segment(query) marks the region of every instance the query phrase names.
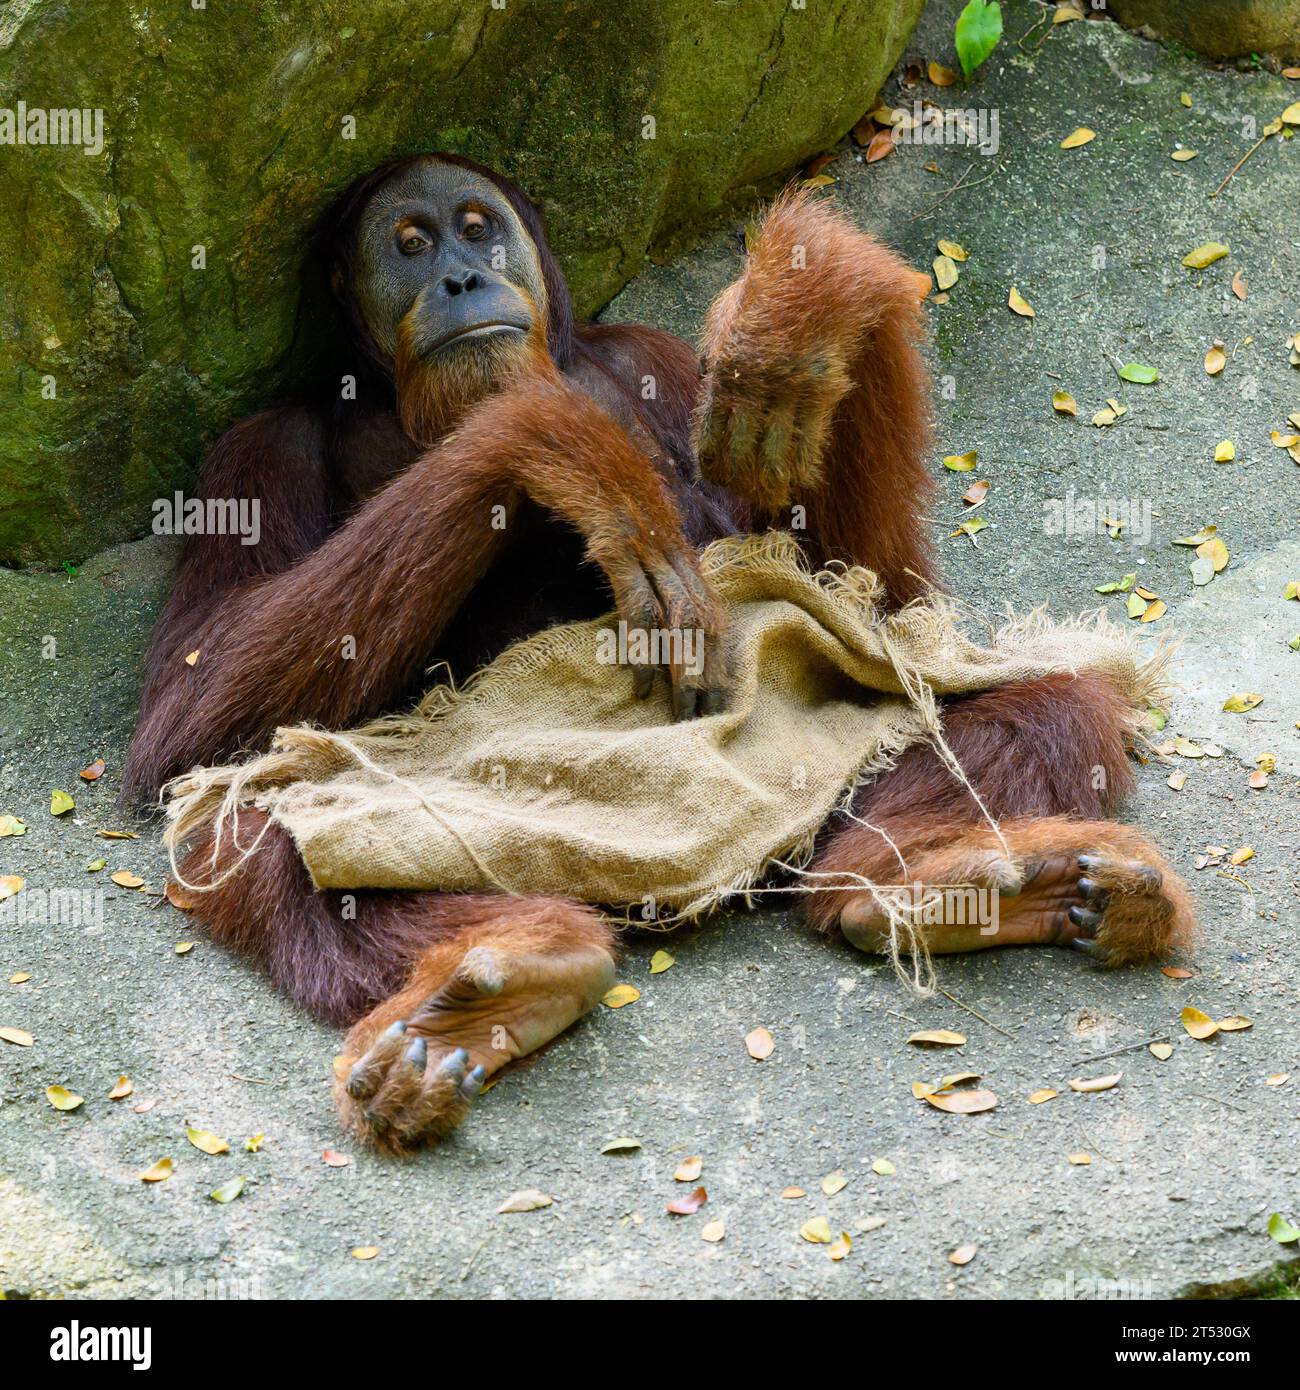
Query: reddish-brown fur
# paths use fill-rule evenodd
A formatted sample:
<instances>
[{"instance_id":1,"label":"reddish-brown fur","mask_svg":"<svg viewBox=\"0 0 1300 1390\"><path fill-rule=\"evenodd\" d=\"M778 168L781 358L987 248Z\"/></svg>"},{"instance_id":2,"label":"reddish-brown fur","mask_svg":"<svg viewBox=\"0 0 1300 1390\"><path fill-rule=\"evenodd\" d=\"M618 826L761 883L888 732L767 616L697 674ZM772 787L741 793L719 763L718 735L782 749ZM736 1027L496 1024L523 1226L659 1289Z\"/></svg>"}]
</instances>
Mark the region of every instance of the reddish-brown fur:
<instances>
[{"instance_id":1,"label":"reddish-brown fur","mask_svg":"<svg viewBox=\"0 0 1300 1390\"><path fill-rule=\"evenodd\" d=\"M613 602L629 622L706 630L705 673L670 672L678 712L706 711L724 682L722 616L695 561L703 543L757 524L792 528L817 563L838 559L872 567L894 606L925 592L937 573L921 514L929 491L926 384L915 276L897 257L805 193L777 201L741 277L710 310L699 362L689 345L650 327L577 325L536 209L515 186L464 160L450 159L492 179L537 244L548 314L488 395L427 372L400 344L396 364L382 360L350 297L358 213L400 161L363 179L343 198L331 232L334 269L358 344L359 399L274 409L235 426L215 447L202 475L204 496L260 498L262 543L209 535L190 539L154 641L125 783L128 797L142 798L188 767L264 747L276 725L309 720L336 728L403 703L439 658L464 676L514 639L550 622L598 614ZM592 908L553 900L389 892L315 893L289 836L252 810L241 816L242 844L264 831L259 851L197 905L218 938L260 960L280 987L321 1019L356 1023L347 1047L360 1060L338 1092L343 1113L365 1138L396 1152L451 1129L468 1107L458 1047L485 1073L551 1037L594 1003L614 960L614 935ZM1012 867L969 798L930 750L914 749L857 797L855 821L827 827L817 865L894 883L901 876L883 828L920 876L1021 874L1020 929L1006 940L1068 939L1059 922L1083 851L1108 856L1095 872L1111 902L1097 940L1113 961L1154 953L1186 938L1191 918L1184 891L1137 832L1105 822L1129 784L1120 700L1101 676L1059 677L969 697L947 708L947 738L991 813L1005 821ZM871 918L858 890L813 895L808 915L822 928ZM186 862L190 878L212 872L211 844L198 844ZM488 524L496 506L510 518L504 530ZM228 843L215 857L218 871L233 863Z\"/></svg>"}]
</instances>

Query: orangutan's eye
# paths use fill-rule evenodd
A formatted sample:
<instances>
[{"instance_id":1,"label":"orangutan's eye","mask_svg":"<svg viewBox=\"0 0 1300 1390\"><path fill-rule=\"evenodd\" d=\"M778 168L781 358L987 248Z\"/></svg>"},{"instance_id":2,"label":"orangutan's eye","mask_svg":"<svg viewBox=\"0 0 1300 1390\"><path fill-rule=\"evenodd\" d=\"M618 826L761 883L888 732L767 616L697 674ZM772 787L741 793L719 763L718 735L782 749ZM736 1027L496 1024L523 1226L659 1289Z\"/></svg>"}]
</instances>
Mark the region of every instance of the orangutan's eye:
<instances>
[{"instance_id":1,"label":"orangutan's eye","mask_svg":"<svg viewBox=\"0 0 1300 1390\"><path fill-rule=\"evenodd\" d=\"M465 214L461 228L461 236L467 240L474 241L481 240L488 235L489 229L487 219L480 214L473 212Z\"/></svg>"},{"instance_id":2,"label":"orangutan's eye","mask_svg":"<svg viewBox=\"0 0 1300 1390\"><path fill-rule=\"evenodd\" d=\"M417 255L424 250L431 244L427 236L415 229L408 228L399 235L399 248L404 255L411 256Z\"/></svg>"}]
</instances>

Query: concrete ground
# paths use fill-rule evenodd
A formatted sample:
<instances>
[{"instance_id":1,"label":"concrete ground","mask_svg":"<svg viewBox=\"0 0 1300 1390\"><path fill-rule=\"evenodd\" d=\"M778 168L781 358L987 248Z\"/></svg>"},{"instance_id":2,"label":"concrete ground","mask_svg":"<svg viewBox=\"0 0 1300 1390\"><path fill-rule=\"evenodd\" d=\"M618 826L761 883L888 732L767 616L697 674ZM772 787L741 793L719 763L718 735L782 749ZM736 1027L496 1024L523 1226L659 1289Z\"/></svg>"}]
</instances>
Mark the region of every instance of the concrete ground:
<instances>
[{"instance_id":1,"label":"concrete ground","mask_svg":"<svg viewBox=\"0 0 1300 1390\"><path fill-rule=\"evenodd\" d=\"M942 1297L1086 1296L1101 1277L1139 1296L1265 1288L1288 1253L1265 1233L1274 1210L1300 1223L1300 1029L1297 1016L1300 717L1300 605L1281 596L1300 575L1300 468L1268 437L1300 403L1284 340L1298 329L1300 142L1269 138L1216 199L1208 195L1300 88L1262 73L1217 72L1101 21L1027 31L1043 10L1012 0L1001 47L971 85L902 94L999 113L998 154L908 145L867 168L845 147L828 196L923 266L946 237L970 251L948 303L930 307L938 400L941 552L957 589L985 610L1047 602L1062 615L1097 604L1095 586L1133 571L1169 605L1150 632L1185 636L1169 733L1220 746L1222 756L1173 760L1188 782L1176 793L1157 762L1144 768L1128 817L1147 826L1192 884L1205 935L1192 979L1174 980L1152 967L1103 974L1063 951L1001 951L941 962L942 995L918 1003L881 963L812 938L779 909L720 919L669 942L678 964L651 977L652 938L634 945L622 970L641 1000L594 1016L488 1093L455 1141L404 1164L371 1158L339 1131L327 1091L336 1033L309 1022L166 903L106 881L125 868L161 888L166 862L154 827L133 841L96 838L97 829L130 828L114 806L141 653L164 583L170 544L152 539L102 554L71 576L0 574L0 812L26 821L27 835L0 839L0 870L38 889L102 889L103 920L0 926L0 1026L30 1031L32 1047L0 1042L0 1290L9 1296ZM610 309L688 332L739 264L735 230L638 279ZM1147 541L1049 533L1045 500L1122 502ZM1001 1103L980 1116L945 1115L912 1097L911 1082L974 1070ZM1213 522L1232 561L1208 587L1193 589L1189 551L1169 544ZM955 1L931 5L908 54L950 64ZM667 1216L676 1164L700 1154L709 1204L696 1216ZM1253 1028L1198 1043L1179 1024L1182 1006L1253 1019ZM978 541L948 537L972 477L991 480ZM854 1241L844 1261L800 1237L801 1224L820 1215ZM919 1027L958 1029L970 1039L959 1052L923 1052L904 1041ZM1237 870L1193 867L1209 843L1255 851ZM528 1214L495 1215L508 1194L541 1188L555 1203ZM1203 272L1181 267L1184 253L1214 239L1232 254ZM226 1136L234 1153L208 1157L186 1142L187 1125ZM1120 382L1111 359L1157 366L1157 385ZM751 1061L742 1039L760 1024L776 1039L770 1059ZM86 1097L76 1112L58 1113L43 1094L55 1082ZM1067 1080L1123 1071L1107 1093L1072 1094ZM206 1195L237 1173L250 1179L242 1197L223 1206ZM940 455L979 451L977 474L945 473ZM1250 790L1247 774L1265 751L1278 761L1265 790ZM1264 695L1252 713L1223 714L1223 699L1240 690ZM1201 358L1218 337L1232 361L1212 380ZM176 1176L150 1187L135 1175L166 1155ZM1089 423L1110 396L1129 407L1111 428ZM1050 395L1063 388L1078 399L1078 418L1054 415ZM1032 322L1005 307L1013 283L1038 310ZM50 789L73 792L76 811L54 820ZM1164 1062L1144 1048L1104 1055L1161 1036L1174 1048ZM1098 132L1085 148L1058 148L1079 125ZM109 772L92 786L76 774L99 755ZM600 1154L619 1135L641 1141L632 1154ZM106 1093L124 1072L136 1091L116 1103ZM1234 463L1210 461L1223 438L1236 442ZM979 1247L964 1268L947 1259L962 1244ZM1250 281L1244 303L1228 290L1237 270ZM726 1223L720 1244L700 1238L712 1219ZM1025 1098L1042 1086L1062 1093L1041 1106ZM844 1188L825 1196L820 1181L840 1170ZM352 1156L343 1168L322 1161L326 1148Z\"/></svg>"}]
</instances>

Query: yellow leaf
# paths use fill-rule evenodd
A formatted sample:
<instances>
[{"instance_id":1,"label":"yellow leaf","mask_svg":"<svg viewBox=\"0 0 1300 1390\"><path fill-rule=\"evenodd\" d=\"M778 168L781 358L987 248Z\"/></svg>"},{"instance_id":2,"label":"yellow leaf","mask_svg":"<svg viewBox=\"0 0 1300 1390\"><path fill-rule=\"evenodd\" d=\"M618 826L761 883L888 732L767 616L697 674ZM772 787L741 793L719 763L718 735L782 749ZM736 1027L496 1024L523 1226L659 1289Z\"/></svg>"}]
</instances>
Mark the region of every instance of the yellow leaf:
<instances>
[{"instance_id":1,"label":"yellow leaf","mask_svg":"<svg viewBox=\"0 0 1300 1390\"><path fill-rule=\"evenodd\" d=\"M800 1229L800 1236L808 1243L829 1244L832 1239L829 1223L825 1217L816 1217L805 1223Z\"/></svg>"},{"instance_id":2,"label":"yellow leaf","mask_svg":"<svg viewBox=\"0 0 1300 1390\"><path fill-rule=\"evenodd\" d=\"M1113 424L1117 418L1116 412L1112 409L1108 407L1096 413L1093 417L1092 422L1096 427L1104 427Z\"/></svg>"},{"instance_id":3,"label":"yellow leaf","mask_svg":"<svg viewBox=\"0 0 1300 1390\"><path fill-rule=\"evenodd\" d=\"M34 1036L25 1030L15 1027L5 1026L0 1028L0 1039L17 1046L26 1047L32 1046L34 1042Z\"/></svg>"},{"instance_id":4,"label":"yellow leaf","mask_svg":"<svg viewBox=\"0 0 1300 1390\"><path fill-rule=\"evenodd\" d=\"M1272 1074L1265 1078L1265 1085L1272 1087L1276 1087L1284 1085L1289 1078L1290 1073L1286 1072Z\"/></svg>"},{"instance_id":5,"label":"yellow leaf","mask_svg":"<svg viewBox=\"0 0 1300 1390\"><path fill-rule=\"evenodd\" d=\"M937 249L945 256L956 262L964 262L968 260L970 254L959 244L948 240L940 239L937 243Z\"/></svg>"},{"instance_id":6,"label":"yellow leaf","mask_svg":"<svg viewBox=\"0 0 1300 1390\"><path fill-rule=\"evenodd\" d=\"M12 814L0 815L0 838L11 836L20 836L26 834L27 824Z\"/></svg>"},{"instance_id":7,"label":"yellow leaf","mask_svg":"<svg viewBox=\"0 0 1300 1390\"><path fill-rule=\"evenodd\" d=\"M1258 706L1264 698L1262 694L1250 692L1243 692L1230 695L1221 708L1226 712L1246 712Z\"/></svg>"},{"instance_id":8,"label":"yellow leaf","mask_svg":"<svg viewBox=\"0 0 1300 1390\"><path fill-rule=\"evenodd\" d=\"M1215 572L1220 573L1228 566L1230 555L1226 545L1219 537L1215 536L1204 542L1196 548L1195 553L1199 558L1209 559Z\"/></svg>"},{"instance_id":9,"label":"yellow leaf","mask_svg":"<svg viewBox=\"0 0 1300 1390\"><path fill-rule=\"evenodd\" d=\"M21 971L13 974L9 977L9 983L17 985L29 981L31 977L30 973Z\"/></svg>"},{"instance_id":10,"label":"yellow leaf","mask_svg":"<svg viewBox=\"0 0 1300 1390\"><path fill-rule=\"evenodd\" d=\"M174 1174L174 1161L169 1157L164 1157L149 1168L138 1173L137 1177L142 1181L148 1183L155 1183L165 1181Z\"/></svg>"},{"instance_id":11,"label":"yellow leaf","mask_svg":"<svg viewBox=\"0 0 1300 1390\"><path fill-rule=\"evenodd\" d=\"M873 1172L880 1176L890 1176L895 1174L896 1168L892 1162L884 1158L878 1158L873 1161L871 1167Z\"/></svg>"},{"instance_id":12,"label":"yellow leaf","mask_svg":"<svg viewBox=\"0 0 1300 1390\"><path fill-rule=\"evenodd\" d=\"M197 663L200 653L200 649L194 649L185 656L184 660L186 664L192 667Z\"/></svg>"},{"instance_id":13,"label":"yellow leaf","mask_svg":"<svg viewBox=\"0 0 1300 1390\"><path fill-rule=\"evenodd\" d=\"M833 1196L844 1188L848 1183L842 1171L837 1170L822 1179L820 1185L824 1195Z\"/></svg>"},{"instance_id":14,"label":"yellow leaf","mask_svg":"<svg viewBox=\"0 0 1300 1390\"><path fill-rule=\"evenodd\" d=\"M977 1252L977 1246L973 1244L964 1244L951 1252L948 1257L949 1262L957 1266L964 1266L972 1260Z\"/></svg>"},{"instance_id":15,"label":"yellow leaf","mask_svg":"<svg viewBox=\"0 0 1300 1390\"><path fill-rule=\"evenodd\" d=\"M957 283L959 273L955 262L949 257L944 254L933 259L933 271L938 288L942 291L948 290Z\"/></svg>"},{"instance_id":16,"label":"yellow leaf","mask_svg":"<svg viewBox=\"0 0 1300 1390\"><path fill-rule=\"evenodd\" d=\"M1300 434L1284 434L1274 429L1270 434L1271 441L1277 447L1289 449L1300 443Z\"/></svg>"},{"instance_id":17,"label":"yellow leaf","mask_svg":"<svg viewBox=\"0 0 1300 1390\"><path fill-rule=\"evenodd\" d=\"M1230 249L1226 244L1215 242L1207 242L1189 252L1182 260L1183 266L1188 268L1203 269L1223 258L1230 254Z\"/></svg>"},{"instance_id":18,"label":"yellow leaf","mask_svg":"<svg viewBox=\"0 0 1300 1390\"><path fill-rule=\"evenodd\" d=\"M12 897L22 890L25 885L25 881L22 877L15 875L2 875L0 879L0 903Z\"/></svg>"},{"instance_id":19,"label":"yellow leaf","mask_svg":"<svg viewBox=\"0 0 1300 1390\"><path fill-rule=\"evenodd\" d=\"M1012 311L1021 316L1031 318L1035 317L1035 312L1031 305L1026 301L1017 288L1013 286L1009 291L1008 306Z\"/></svg>"},{"instance_id":20,"label":"yellow leaf","mask_svg":"<svg viewBox=\"0 0 1300 1390\"><path fill-rule=\"evenodd\" d=\"M74 1110L84 1103L84 1098L73 1093L61 1085L55 1084L46 1088L46 1096L49 1102L54 1108L65 1112Z\"/></svg>"},{"instance_id":21,"label":"yellow leaf","mask_svg":"<svg viewBox=\"0 0 1300 1390\"><path fill-rule=\"evenodd\" d=\"M195 943L191 941L180 941L175 944L173 952L177 955L186 955L192 951Z\"/></svg>"},{"instance_id":22,"label":"yellow leaf","mask_svg":"<svg viewBox=\"0 0 1300 1390\"><path fill-rule=\"evenodd\" d=\"M1095 1093L1113 1089L1119 1082L1124 1073L1120 1072L1087 1079L1072 1078L1068 1083L1072 1091L1082 1093Z\"/></svg>"},{"instance_id":23,"label":"yellow leaf","mask_svg":"<svg viewBox=\"0 0 1300 1390\"><path fill-rule=\"evenodd\" d=\"M245 1176L239 1175L228 1181L209 1193L209 1197L214 1201L220 1204L226 1204L236 1199L243 1191L246 1181Z\"/></svg>"},{"instance_id":24,"label":"yellow leaf","mask_svg":"<svg viewBox=\"0 0 1300 1390\"><path fill-rule=\"evenodd\" d=\"M929 61L927 70L930 82L935 86L944 87L953 85L957 80L956 73L934 61Z\"/></svg>"},{"instance_id":25,"label":"yellow leaf","mask_svg":"<svg viewBox=\"0 0 1300 1390\"><path fill-rule=\"evenodd\" d=\"M75 802L72 796L64 791L56 789L51 792L50 812L52 816L61 816L73 810L75 806Z\"/></svg>"},{"instance_id":26,"label":"yellow leaf","mask_svg":"<svg viewBox=\"0 0 1300 1390\"><path fill-rule=\"evenodd\" d=\"M806 179L802 180L802 186L811 189L832 185L836 183L835 177L825 172L821 172Z\"/></svg>"},{"instance_id":27,"label":"yellow leaf","mask_svg":"<svg viewBox=\"0 0 1300 1390\"><path fill-rule=\"evenodd\" d=\"M1091 1155L1085 1152L1076 1152L1069 1155L1069 1164L1077 1166L1086 1166L1091 1165L1092 1161Z\"/></svg>"},{"instance_id":28,"label":"yellow leaf","mask_svg":"<svg viewBox=\"0 0 1300 1390\"><path fill-rule=\"evenodd\" d=\"M1204 369L1207 374L1212 376L1220 374L1226 366L1227 360L1221 344L1215 343L1206 353L1204 359Z\"/></svg>"},{"instance_id":29,"label":"yellow leaf","mask_svg":"<svg viewBox=\"0 0 1300 1390\"><path fill-rule=\"evenodd\" d=\"M1167 1060L1173 1053L1173 1048L1171 1044L1164 1042L1156 1042L1149 1045L1149 1052L1159 1060Z\"/></svg>"},{"instance_id":30,"label":"yellow leaf","mask_svg":"<svg viewBox=\"0 0 1300 1390\"><path fill-rule=\"evenodd\" d=\"M1215 448L1214 462L1225 462L1232 461L1236 456L1235 446L1231 440L1224 439Z\"/></svg>"},{"instance_id":31,"label":"yellow leaf","mask_svg":"<svg viewBox=\"0 0 1300 1390\"><path fill-rule=\"evenodd\" d=\"M911 1034L907 1040L910 1044L926 1045L957 1046L966 1045L967 1037L959 1033L947 1030L922 1030Z\"/></svg>"},{"instance_id":32,"label":"yellow leaf","mask_svg":"<svg viewBox=\"0 0 1300 1390\"><path fill-rule=\"evenodd\" d=\"M770 1031L760 1025L745 1036L746 1049L753 1059L761 1061L769 1057L774 1049L774 1041Z\"/></svg>"},{"instance_id":33,"label":"yellow leaf","mask_svg":"<svg viewBox=\"0 0 1300 1390\"><path fill-rule=\"evenodd\" d=\"M112 1100L124 1099L132 1094L134 1089L133 1084L127 1076L124 1074L119 1076L118 1080L108 1094L108 1098Z\"/></svg>"},{"instance_id":34,"label":"yellow leaf","mask_svg":"<svg viewBox=\"0 0 1300 1390\"><path fill-rule=\"evenodd\" d=\"M1190 108L1192 105L1192 99L1189 93L1184 91L1180 93L1179 101L1185 107Z\"/></svg>"},{"instance_id":35,"label":"yellow leaf","mask_svg":"<svg viewBox=\"0 0 1300 1390\"><path fill-rule=\"evenodd\" d=\"M801 1198L807 1195L804 1189L793 1186L783 1189L781 1194L782 1198L788 1200L793 1200Z\"/></svg>"},{"instance_id":36,"label":"yellow leaf","mask_svg":"<svg viewBox=\"0 0 1300 1390\"><path fill-rule=\"evenodd\" d=\"M1079 127L1061 142L1060 148L1067 150L1076 148L1085 145L1095 138L1096 132L1086 127Z\"/></svg>"},{"instance_id":37,"label":"yellow leaf","mask_svg":"<svg viewBox=\"0 0 1300 1390\"><path fill-rule=\"evenodd\" d=\"M1252 1020L1238 1015L1234 1015L1218 1020L1218 1027L1221 1032L1231 1032L1247 1030L1253 1026Z\"/></svg>"},{"instance_id":38,"label":"yellow leaf","mask_svg":"<svg viewBox=\"0 0 1300 1390\"><path fill-rule=\"evenodd\" d=\"M1057 1097L1058 1092L1051 1088L1041 1088L1028 1095L1028 1103L1035 1104L1040 1104Z\"/></svg>"},{"instance_id":39,"label":"yellow leaf","mask_svg":"<svg viewBox=\"0 0 1300 1390\"><path fill-rule=\"evenodd\" d=\"M1285 124L1292 125L1300 125L1300 101L1287 107L1281 114L1280 118Z\"/></svg>"},{"instance_id":40,"label":"yellow leaf","mask_svg":"<svg viewBox=\"0 0 1300 1390\"><path fill-rule=\"evenodd\" d=\"M1084 14L1072 4L1061 4L1056 9L1053 15L1053 26L1077 20L1083 20Z\"/></svg>"},{"instance_id":41,"label":"yellow leaf","mask_svg":"<svg viewBox=\"0 0 1300 1390\"><path fill-rule=\"evenodd\" d=\"M608 1141L600 1147L599 1152L603 1155L607 1154L633 1152L642 1148L641 1140L628 1136L621 1136Z\"/></svg>"},{"instance_id":42,"label":"yellow leaf","mask_svg":"<svg viewBox=\"0 0 1300 1390\"><path fill-rule=\"evenodd\" d=\"M129 871L122 870L111 874L111 881L119 886L130 889L138 889L144 886L145 880Z\"/></svg>"},{"instance_id":43,"label":"yellow leaf","mask_svg":"<svg viewBox=\"0 0 1300 1390\"><path fill-rule=\"evenodd\" d=\"M959 472L974 471L977 461L977 451L971 450L961 455L944 456L943 465L951 471Z\"/></svg>"},{"instance_id":44,"label":"yellow leaf","mask_svg":"<svg viewBox=\"0 0 1300 1390\"><path fill-rule=\"evenodd\" d=\"M353 1258L362 1261L367 1261L376 1258L380 1251L379 1247L373 1246L361 1246L352 1249L351 1254Z\"/></svg>"},{"instance_id":45,"label":"yellow leaf","mask_svg":"<svg viewBox=\"0 0 1300 1390\"><path fill-rule=\"evenodd\" d=\"M193 1146L210 1155L215 1155L230 1152L228 1142L214 1133L189 1127L187 1131L187 1138Z\"/></svg>"},{"instance_id":46,"label":"yellow leaf","mask_svg":"<svg viewBox=\"0 0 1300 1390\"><path fill-rule=\"evenodd\" d=\"M663 949L655 951L650 963L649 972L653 975L664 973L676 963L675 957Z\"/></svg>"},{"instance_id":47,"label":"yellow leaf","mask_svg":"<svg viewBox=\"0 0 1300 1390\"><path fill-rule=\"evenodd\" d=\"M722 1241L725 1235L725 1226L721 1220L712 1220L701 1229L701 1239L710 1243L716 1243Z\"/></svg>"},{"instance_id":48,"label":"yellow leaf","mask_svg":"<svg viewBox=\"0 0 1300 1390\"><path fill-rule=\"evenodd\" d=\"M611 1009L618 1009L636 1001L641 997L640 992L635 986L625 983L620 983L611 988L602 999L601 1003Z\"/></svg>"},{"instance_id":49,"label":"yellow leaf","mask_svg":"<svg viewBox=\"0 0 1300 1390\"><path fill-rule=\"evenodd\" d=\"M1197 151L1183 148L1173 151L1171 155L1172 159L1179 162L1187 162L1197 157Z\"/></svg>"},{"instance_id":50,"label":"yellow leaf","mask_svg":"<svg viewBox=\"0 0 1300 1390\"><path fill-rule=\"evenodd\" d=\"M1052 400L1053 409L1059 413L1077 416L1077 403L1075 399L1068 391L1059 390L1053 393Z\"/></svg>"},{"instance_id":51,"label":"yellow leaf","mask_svg":"<svg viewBox=\"0 0 1300 1390\"><path fill-rule=\"evenodd\" d=\"M841 1232L840 1236L832 1243L828 1251L829 1258L835 1262L843 1261L851 1251L851 1240L847 1232Z\"/></svg>"},{"instance_id":52,"label":"yellow leaf","mask_svg":"<svg viewBox=\"0 0 1300 1390\"><path fill-rule=\"evenodd\" d=\"M1187 779L1187 775L1185 771L1177 770L1170 774L1166 780L1169 787L1175 791L1181 791L1185 787Z\"/></svg>"},{"instance_id":53,"label":"yellow leaf","mask_svg":"<svg viewBox=\"0 0 1300 1390\"><path fill-rule=\"evenodd\" d=\"M1199 1040L1206 1040L1213 1036L1218 1030L1218 1024L1202 1011L1190 1005L1184 1007L1181 1014L1181 1020L1185 1030L1193 1038Z\"/></svg>"},{"instance_id":54,"label":"yellow leaf","mask_svg":"<svg viewBox=\"0 0 1300 1390\"><path fill-rule=\"evenodd\" d=\"M1167 607L1163 600L1157 599L1150 603L1138 620L1144 624L1156 621L1166 613Z\"/></svg>"},{"instance_id":55,"label":"yellow leaf","mask_svg":"<svg viewBox=\"0 0 1300 1390\"><path fill-rule=\"evenodd\" d=\"M701 1156L690 1156L681 1161L674 1172L673 1176L675 1181L682 1182L694 1182L701 1176L703 1161Z\"/></svg>"}]
</instances>

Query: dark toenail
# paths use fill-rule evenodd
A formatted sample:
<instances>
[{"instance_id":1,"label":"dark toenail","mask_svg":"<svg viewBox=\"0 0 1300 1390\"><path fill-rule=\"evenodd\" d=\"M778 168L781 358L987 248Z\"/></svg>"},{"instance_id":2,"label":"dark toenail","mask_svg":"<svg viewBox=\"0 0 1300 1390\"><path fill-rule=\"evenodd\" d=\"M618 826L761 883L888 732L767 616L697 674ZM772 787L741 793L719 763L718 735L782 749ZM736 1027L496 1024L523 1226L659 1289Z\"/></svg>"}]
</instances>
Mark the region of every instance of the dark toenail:
<instances>
[{"instance_id":1,"label":"dark toenail","mask_svg":"<svg viewBox=\"0 0 1300 1390\"><path fill-rule=\"evenodd\" d=\"M446 1056L438 1068L439 1072L447 1074L450 1078L458 1082L463 1079L465 1068L469 1059L468 1052L461 1047Z\"/></svg>"},{"instance_id":2,"label":"dark toenail","mask_svg":"<svg viewBox=\"0 0 1300 1390\"><path fill-rule=\"evenodd\" d=\"M384 1036L390 1039L396 1039L405 1033L407 1026L405 1020L398 1020L386 1030Z\"/></svg>"},{"instance_id":3,"label":"dark toenail","mask_svg":"<svg viewBox=\"0 0 1300 1390\"><path fill-rule=\"evenodd\" d=\"M1100 925L1102 920L1101 915L1077 904L1069 906L1067 914L1071 922L1090 934L1095 932Z\"/></svg>"},{"instance_id":4,"label":"dark toenail","mask_svg":"<svg viewBox=\"0 0 1300 1390\"><path fill-rule=\"evenodd\" d=\"M1074 937L1070 943L1073 948L1095 958L1101 955L1101 949L1096 941L1082 937Z\"/></svg>"},{"instance_id":5,"label":"dark toenail","mask_svg":"<svg viewBox=\"0 0 1300 1390\"><path fill-rule=\"evenodd\" d=\"M425 1038L419 1037L411 1044L406 1053L407 1060L419 1071L424 1071L427 1061L427 1042Z\"/></svg>"},{"instance_id":6,"label":"dark toenail","mask_svg":"<svg viewBox=\"0 0 1300 1390\"><path fill-rule=\"evenodd\" d=\"M1089 854L1079 855L1077 862L1079 867L1085 871L1099 868L1103 862L1100 856Z\"/></svg>"},{"instance_id":7,"label":"dark toenail","mask_svg":"<svg viewBox=\"0 0 1300 1390\"><path fill-rule=\"evenodd\" d=\"M1078 879L1078 889L1082 896L1102 907L1106 905L1109 895L1107 890L1094 880L1086 876Z\"/></svg>"}]
</instances>

